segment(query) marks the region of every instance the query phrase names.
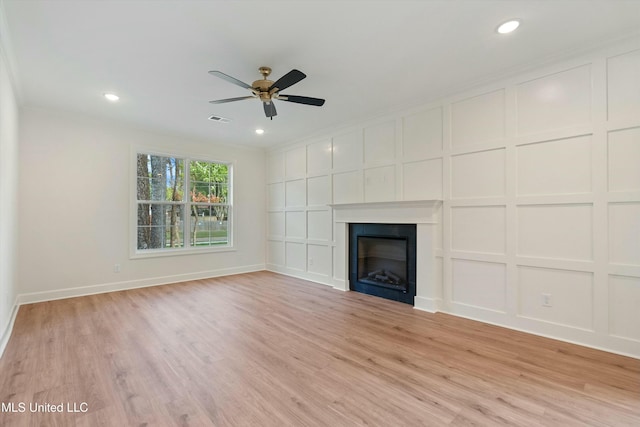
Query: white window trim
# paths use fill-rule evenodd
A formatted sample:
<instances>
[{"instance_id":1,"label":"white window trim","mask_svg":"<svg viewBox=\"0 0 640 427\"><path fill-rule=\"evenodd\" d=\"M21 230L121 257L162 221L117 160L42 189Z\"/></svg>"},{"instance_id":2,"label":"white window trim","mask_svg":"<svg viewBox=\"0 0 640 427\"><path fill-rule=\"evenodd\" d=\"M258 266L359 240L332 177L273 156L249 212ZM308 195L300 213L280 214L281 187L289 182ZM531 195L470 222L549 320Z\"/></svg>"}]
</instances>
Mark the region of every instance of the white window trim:
<instances>
[{"instance_id":1,"label":"white window trim","mask_svg":"<svg viewBox=\"0 0 640 427\"><path fill-rule=\"evenodd\" d=\"M132 146L130 152L129 183L130 187L129 226L129 259L137 259L152 258L227 252L233 252L238 251L234 244L235 227L234 188L233 184L235 167L235 161L214 159L207 155L196 154L188 152L183 152L179 154L159 149L142 146ZM211 162L228 164L229 173L228 182L230 191L228 197L229 214L228 219L228 244L224 246L195 248L191 246L186 246L179 248L137 250L137 232L138 222L137 211L138 207L137 192L137 154L146 154L177 158L186 160ZM189 178L185 167L185 190L189 182ZM173 202L187 207L189 202L185 200L184 202ZM167 200L166 204L173 204Z\"/></svg>"}]
</instances>

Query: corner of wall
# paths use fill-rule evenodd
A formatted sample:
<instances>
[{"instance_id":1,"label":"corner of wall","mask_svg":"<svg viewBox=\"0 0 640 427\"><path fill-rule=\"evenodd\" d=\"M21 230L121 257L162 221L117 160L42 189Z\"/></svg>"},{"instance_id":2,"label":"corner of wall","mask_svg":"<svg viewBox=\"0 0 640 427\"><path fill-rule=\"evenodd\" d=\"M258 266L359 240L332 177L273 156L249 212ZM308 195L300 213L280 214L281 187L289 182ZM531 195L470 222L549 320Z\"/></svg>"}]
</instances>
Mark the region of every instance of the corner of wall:
<instances>
[{"instance_id":1,"label":"corner of wall","mask_svg":"<svg viewBox=\"0 0 640 427\"><path fill-rule=\"evenodd\" d=\"M8 343L12 333L14 324L16 319L19 308L18 302L17 297L11 309L9 318L0 336L0 359L3 355L6 347Z\"/></svg>"},{"instance_id":2,"label":"corner of wall","mask_svg":"<svg viewBox=\"0 0 640 427\"><path fill-rule=\"evenodd\" d=\"M0 234L2 238L0 242L0 322L2 326L0 338L0 357L10 337L17 310L17 304L10 301L16 301L17 289L16 273L17 269L17 228L18 221L17 204L18 182L18 105L14 89L15 83L9 68L7 52L8 47L4 19L4 12L0 2Z\"/></svg>"}]
</instances>

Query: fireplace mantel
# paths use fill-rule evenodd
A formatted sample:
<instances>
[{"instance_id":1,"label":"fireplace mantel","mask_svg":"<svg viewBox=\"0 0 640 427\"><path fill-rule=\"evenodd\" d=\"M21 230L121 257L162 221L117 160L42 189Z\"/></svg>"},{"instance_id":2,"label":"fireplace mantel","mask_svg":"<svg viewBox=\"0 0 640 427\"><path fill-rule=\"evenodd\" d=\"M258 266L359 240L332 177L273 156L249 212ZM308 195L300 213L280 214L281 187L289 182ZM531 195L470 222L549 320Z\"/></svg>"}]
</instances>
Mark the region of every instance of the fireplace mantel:
<instances>
[{"instance_id":1,"label":"fireplace mantel","mask_svg":"<svg viewBox=\"0 0 640 427\"><path fill-rule=\"evenodd\" d=\"M441 200L415 200L413 201L401 201L379 202L336 204L328 205L335 210L334 221L340 223L387 223L410 224L433 224L437 223L437 214L442 202Z\"/></svg>"},{"instance_id":2,"label":"fireplace mantel","mask_svg":"<svg viewBox=\"0 0 640 427\"><path fill-rule=\"evenodd\" d=\"M417 280L416 294L414 308L431 312L439 311L442 299L442 282L441 275L437 272L442 270L441 262L436 261L437 248L436 243L437 235L436 230L440 215L442 200L416 200L412 201L400 201L336 204L330 205L334 213L335 244L334 251L334 288L349 291L348 262L348 229L350 223L417 224L417 256L419 260L416 266Z\"/></svg>"}]
</instances>

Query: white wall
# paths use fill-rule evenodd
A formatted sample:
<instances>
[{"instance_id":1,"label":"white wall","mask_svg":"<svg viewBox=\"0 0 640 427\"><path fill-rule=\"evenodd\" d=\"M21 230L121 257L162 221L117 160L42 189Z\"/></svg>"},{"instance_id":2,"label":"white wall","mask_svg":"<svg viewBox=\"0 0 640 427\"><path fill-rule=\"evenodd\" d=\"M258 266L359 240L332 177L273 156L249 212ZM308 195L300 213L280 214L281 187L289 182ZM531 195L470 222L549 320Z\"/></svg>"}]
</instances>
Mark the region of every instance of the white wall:
<instances>
[{"instance_id":1,"label":"white wall","mask_svg":"<svg viewBox=\"0 0 640 427\"><path fill-rule=\"evenodd\" d=\"M140 130L105 121L43 109L23 109L20 120L19 179L20 233L18 276L22 303L74 295L186 280L264 268L265 198L262 187L255 184L264 180L264 151L258 149L238 148ZM130 171L132 148L140 146L234 162L235 251L143 259L129 259ZM121 272L114 272L114 264L120 264Z\"/></svg>"},{"instance_id":2,"label":"white wall","mask_svg":"<svg viewBox=\"0 0 640 427\"><path fill-rule=\"evenodd\" d=\"M18 216L17 204L18 184L18 109L11 76L8 68L3 45L0 38L0 356L9 337L17 290L16 271L16 264ZM0 15L0 26L2 21Z\"/></svg>"},{"instance_id":3,"label":"white wall","mask_svg":"<svg viewBox=\"0 0 640 427\"><path fill-rule=\"evenodd\" d=\"M375 119L270 151L267 162L268 225L267 252L268 269L331 284L344 273L332 257L335 244L329 203L368 202L387 200L443 199L441 241L437 242L445 312L640 357L640 46L633 40L420 107ZM550 294L550 306L543 306L543 294Z\"/></svg>"}]
</instances>

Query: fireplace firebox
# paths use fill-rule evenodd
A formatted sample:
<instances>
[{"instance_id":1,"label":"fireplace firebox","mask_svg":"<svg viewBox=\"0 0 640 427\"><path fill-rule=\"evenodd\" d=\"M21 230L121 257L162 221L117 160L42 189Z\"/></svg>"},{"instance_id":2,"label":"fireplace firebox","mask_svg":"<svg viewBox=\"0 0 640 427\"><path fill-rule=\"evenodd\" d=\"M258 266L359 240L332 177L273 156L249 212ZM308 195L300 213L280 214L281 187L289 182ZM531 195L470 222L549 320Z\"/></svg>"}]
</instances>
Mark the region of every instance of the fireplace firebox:
<instances>
[{"instance_id":1,"label":"fireplace firebox","mask_svg":"<svg viewBox=\"0 0 640 427\"><path fill-rule=\"evenodd\" d=\"M352 223L349 227L349 274L351 290L381 297L413 305L416 294L416 224L386 224Z\"/></svg>"}]
</instances>

